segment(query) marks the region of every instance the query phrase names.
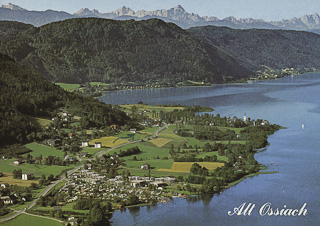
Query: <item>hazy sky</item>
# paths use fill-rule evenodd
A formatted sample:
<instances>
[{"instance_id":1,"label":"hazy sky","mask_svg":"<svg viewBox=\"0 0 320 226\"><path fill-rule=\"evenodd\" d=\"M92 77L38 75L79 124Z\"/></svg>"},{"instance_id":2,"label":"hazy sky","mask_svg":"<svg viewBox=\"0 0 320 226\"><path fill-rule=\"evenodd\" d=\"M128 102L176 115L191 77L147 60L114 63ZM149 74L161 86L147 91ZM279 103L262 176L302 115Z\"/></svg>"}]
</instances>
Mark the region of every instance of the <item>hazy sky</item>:
<instances>
[{"instance_id":1,"label":"hazy sky","mask_svg":"<svg viewBox=\"0 0 320 226\"><path fill-rule=\"evenodd\" d=\"M320 0L201 0L197 1L185 0L0 0L0 5L5 5L9 3L18 5L29 10L45 10L49 9L73 13L82 8L96 9L101 12L109 12L114 10L123 6L129 7L135 11L142 9L149 10L164 9L168 9L181 4L187 12L191 13L191 12L199 14L201 16L215 16L221 19L229 16L233 16L237 18L247 18L249 17L257 19L273 20L288 19L295 17L300 17L306 14L320 13Z\"/></svg>"}]
</instances>

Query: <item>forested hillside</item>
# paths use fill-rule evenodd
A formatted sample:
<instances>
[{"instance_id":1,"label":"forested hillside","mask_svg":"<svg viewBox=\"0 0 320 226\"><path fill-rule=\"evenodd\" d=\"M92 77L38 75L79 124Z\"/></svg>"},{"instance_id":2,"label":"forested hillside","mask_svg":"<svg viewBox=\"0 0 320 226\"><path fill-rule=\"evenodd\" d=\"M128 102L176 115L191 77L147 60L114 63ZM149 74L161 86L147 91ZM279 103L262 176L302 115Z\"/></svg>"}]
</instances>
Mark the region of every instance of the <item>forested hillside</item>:
<instances>
[{"instance_id":1,"label":"forested hillside","mask_svg":"<svg viewBox=\"0 0 320 226\"><path fill-rule=\"evenodd\" d=\"M312 33L301 31L273 30L260 30L256 29L244 30L239 30L222 27L206 26L208 27L197 27L187 30L192 34L213 46L237 58L248 62L248 63L256 66L265 65L275 69L279 69L288 67L301 68L320 68L320 35Z\"/></svg>"},{"instance_id":2,"label":"forested hillside","mask_svg":"<svg viewBox=\"0 0 320 226\"><path fill-rule=\"evenodd\" d=\"M226 77L236 79L248 77L252 72L240 64L233 58L214 47L194 38L186 31L173 24L169 24L157 19L142 21L117 21L93 18L78 18L49 24L38 28L32 28L18 34L15 38L5 39L1 42L0 51L20 62L30 65L48 79L63 82L84 82L88 81L119 82L126 82L131 81L147 83L157 80L168 81L173 83L188 80L211 82L223 82Z\"/></svg>"},{"instance_id":3,"label":"forested hillside","mask_svg":"<svg viewBox=\"0 0 320 226\"><path fill-rule=\"evenodd\" d=\"M37 130L37 125L35 125L29 116L46 117L52 117L62 108L75 115L86 118L90 124L99 128L103 128L109 125L114 124L122 125L130 123L130 118L116 106L107 105L92 98L79 96L65 91L59 87L46 81L42 76L25 66L21 66L12 59L5 55L0 54L0 126L0 147L7 144L19 143L23 143L27 141L27 135Z\"/></svg>"}]
</instances>

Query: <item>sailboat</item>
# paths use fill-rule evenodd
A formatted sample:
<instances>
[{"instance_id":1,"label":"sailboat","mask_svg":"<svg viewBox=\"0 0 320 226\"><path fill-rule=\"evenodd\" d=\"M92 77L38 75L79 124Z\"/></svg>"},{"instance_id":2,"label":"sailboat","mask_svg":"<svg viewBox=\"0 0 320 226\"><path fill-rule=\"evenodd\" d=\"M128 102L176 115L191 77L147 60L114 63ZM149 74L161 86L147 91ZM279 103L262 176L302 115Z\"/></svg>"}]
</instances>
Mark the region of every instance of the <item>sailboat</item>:
<instances>
[{"instance_id":1,"label":"sailboat","mask_svg":"<svg viewBox=\"0 0 320 226\"><path fill-rule=\"evenodd\" d=\"M303 130L305 126L303 125L305 124L302 124L302 128Z\"/></svg>"}]
</instances>

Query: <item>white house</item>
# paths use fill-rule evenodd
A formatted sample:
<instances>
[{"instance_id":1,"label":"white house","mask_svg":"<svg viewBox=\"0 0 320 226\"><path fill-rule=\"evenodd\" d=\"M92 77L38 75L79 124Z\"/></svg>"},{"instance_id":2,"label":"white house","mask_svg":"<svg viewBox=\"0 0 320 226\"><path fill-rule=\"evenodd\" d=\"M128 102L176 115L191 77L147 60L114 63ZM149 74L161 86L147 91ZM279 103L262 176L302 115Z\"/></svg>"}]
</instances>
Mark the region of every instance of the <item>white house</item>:
<instances>
[{"instance_id":1,"label":"white house","mask_svg":"<svg viewBox=\"0 0 320 226\"><path fill-rule=\"evenodd\" d=\"M131 134L132 133L136 133L136 129L130 129Z\"/></svg>"},{"instance_id":2,"label":"white house","mask_svg":"<svg viewBox=\"0 0 320 226\"><path fill-rule=\"evenodd\" d=\"M95 148L101 148L102 146L101 147L101 142L95 142L94 146L95 144Z\"/></svg>"},{"instance_id":3,"label":"white house","mask_svg":"<svg viewBox=\"0 0 320 226\"><path fill-rule=\"evenodd\" d=\"M29 180L34 178L34 174L30 172L26 173L23 173L22 176L22 180Z\"/></svg>"},{"instance_id":4,"label":"white house","mask_svg":"<svg viewBox=\"0 0 320 226\"><path fill-rule=\"evenodd\" d=\"M88 147L89 145L88 141L82 141L82 145L80 146L84 147Z\"/></svg>"}]
</instances>

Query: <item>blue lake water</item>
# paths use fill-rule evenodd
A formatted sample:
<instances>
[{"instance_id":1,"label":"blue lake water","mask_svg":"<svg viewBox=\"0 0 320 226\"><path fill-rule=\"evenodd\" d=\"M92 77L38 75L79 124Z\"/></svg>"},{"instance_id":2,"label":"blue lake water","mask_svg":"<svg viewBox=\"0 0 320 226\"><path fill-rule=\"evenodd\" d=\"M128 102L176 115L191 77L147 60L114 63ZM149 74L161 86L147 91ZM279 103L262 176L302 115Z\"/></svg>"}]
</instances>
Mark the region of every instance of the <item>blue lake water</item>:
<instances>
[{"instance_id":1,"label":"blue lake water","mask_svg":"<svg viewBox=\"0 0 320 226\"><path fill-rule=\"evenodd\" d=\"M175 199L166 204L128 209L122 212L118 211L114 213L112 219L113 225L242 225L320 225L320 78L320 74L309 74L301 76L297 76L271 81L248 84L226 85L219 85L211 87L193 87L110 92L100 99L106 103L117 104L130 104L142 101L147 104L173 104L209 106L215 109L214 114L218 113L224 116L233 116L242 117L244 113L253 119L266 119L273 123L279 124L288 128L277 132L268 139L270 144L266 151L256 154L255 158L261 163L267 166L269 171L279 171L279 173L261 175L246 179L237 185L226 190L221 194L206 198ZM273 208L281 208L285 205L289 208L300 209L304 203L307 203L308 216L260 216L259 211L260 207L267 202L271 203ZM226 213L243 203L252 203L256 204L251 216L230 216ZM273 161L277 166L271 165Z\"/></svg>"}]
</instances>

